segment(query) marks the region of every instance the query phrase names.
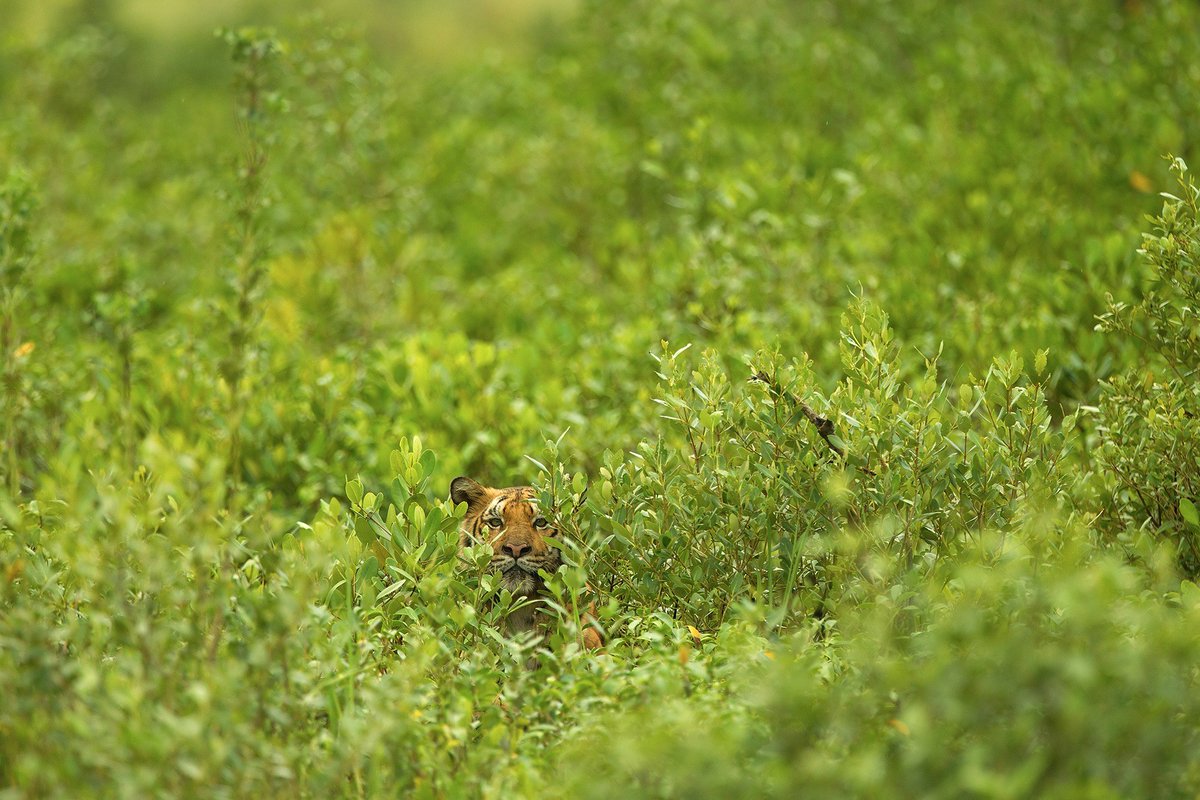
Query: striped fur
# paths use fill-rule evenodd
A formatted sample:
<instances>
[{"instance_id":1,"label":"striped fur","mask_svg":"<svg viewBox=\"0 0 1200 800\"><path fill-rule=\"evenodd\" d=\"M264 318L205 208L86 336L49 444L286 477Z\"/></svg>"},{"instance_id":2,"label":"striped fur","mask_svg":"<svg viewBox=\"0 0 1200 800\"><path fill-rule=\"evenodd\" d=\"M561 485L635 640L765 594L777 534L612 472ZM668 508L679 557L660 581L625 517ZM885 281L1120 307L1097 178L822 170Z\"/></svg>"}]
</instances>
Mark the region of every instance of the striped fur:
<instances>
[{"instance_id":1,"label":"striped fur","mask_svg":"<svg viewBox=\"0 0 1200 800\"><path fill-rule=\"evenodd\" d=\"M533 491L530 487L513 487L499 490L477 485L469 488L460 483L471 479L459 478L452 485L452 499L456 502L468 502L468 510L462 524L460 542L462 546L484 542L490 543L493 551L491 562L492 571L502 576L504 586L518 597L534 597L545 587L538 570L554 573L561 565L561 551L545 543L547 539L557 536L558 532L538 510Z\"/></svg>"},{"instance_id":2,"label":"striped fur","mask_svg":"<svg viewBox=\"0 0 1200 800\"><path fill-rule=\"evenodd\" d=\"M543 594L545 586L539 571L554 573L562 564L560 549L546 543L559 536L558 529L539 510L535 494L531 487L489 488L467 477L460 477L451 482L451 498L456 504L466 502L468 507L460 529L460 546L486 542L492 546L491 570L502 577L503 584L516 597L535 598ZM507 621L509 631L513 633L541 628L547 615L537 613L536 606L529 606L512 614ZM583 632L584 645L598 648L602 642L596 629L590 625Z\"/></svg>"}]
</instances>

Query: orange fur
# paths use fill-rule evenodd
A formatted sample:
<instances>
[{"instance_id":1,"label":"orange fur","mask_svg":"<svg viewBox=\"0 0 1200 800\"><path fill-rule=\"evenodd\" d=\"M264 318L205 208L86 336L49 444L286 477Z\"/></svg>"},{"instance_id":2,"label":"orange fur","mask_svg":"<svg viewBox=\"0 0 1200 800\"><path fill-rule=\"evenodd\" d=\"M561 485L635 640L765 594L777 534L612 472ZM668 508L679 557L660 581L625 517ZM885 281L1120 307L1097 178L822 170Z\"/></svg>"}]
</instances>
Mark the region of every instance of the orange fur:
<instances>
[{"instance_id":1,"label":"orange fur","mask_svg":"<svg viewBox=\"0 0 1200 800\"><path fill-rule=\"evenodd\" d=\"M451 482L451 498L455 503L466 502L468 507L461 526L460 544L464 547L472 543L489 542L492 548L491 570L502 577L503 584L517 597L538 598L545 594L544 581L537 572L554 573L562 565L560 549L547 544L547 540L558 536L559 532L552 522L540 513L533 490L529 487L491 488L463 476ZM544 635L552 619L534 604L510 615L506 623L510 633L537 630ZM594 616L594 607L589 604L581 639L584 646L594 650L603 644Z\"/></svg>"}]
</instances>

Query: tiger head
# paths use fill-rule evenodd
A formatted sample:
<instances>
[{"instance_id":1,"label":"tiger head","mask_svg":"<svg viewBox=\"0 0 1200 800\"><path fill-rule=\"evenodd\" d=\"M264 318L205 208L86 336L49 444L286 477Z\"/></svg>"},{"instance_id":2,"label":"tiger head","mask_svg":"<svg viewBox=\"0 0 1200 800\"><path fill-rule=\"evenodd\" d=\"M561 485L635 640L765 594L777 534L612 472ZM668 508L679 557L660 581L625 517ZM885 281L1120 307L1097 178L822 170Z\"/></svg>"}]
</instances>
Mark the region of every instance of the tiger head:
<instances>
[{"instance_id":1,"label":"tiger head","mask_svg":"<svg viewBox=\"0 0 1200 800\"><path fill-rule=\"evenodd\" d=\"M534 492L530 487L515 487L500 489L486 487L467 477L458 477L452 481L450 495L453 503L467 503L467 511L462 523L460 542L462 546L484 542L490 543L492 550L490 569L502 577L503 585L516 596L529 597L538 593L544 586L538 570L554 573L561 564L561 551L547 541L558 536L558 531L539 510Z\"/></svg>"}]
</instances>

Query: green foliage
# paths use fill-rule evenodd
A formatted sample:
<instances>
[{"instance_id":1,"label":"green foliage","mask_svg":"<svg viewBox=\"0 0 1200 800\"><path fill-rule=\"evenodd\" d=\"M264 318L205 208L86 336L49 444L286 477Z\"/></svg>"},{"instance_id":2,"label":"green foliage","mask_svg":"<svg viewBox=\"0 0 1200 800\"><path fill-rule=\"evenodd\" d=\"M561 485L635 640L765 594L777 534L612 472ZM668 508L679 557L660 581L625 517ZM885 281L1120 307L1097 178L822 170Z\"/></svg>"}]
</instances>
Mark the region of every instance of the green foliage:
<instances>
[{"instance_id":1,"label":"green foliage","mask_svg":"<svg viewBox=\"0 0 1200 800\"><path fill-rule=\"evenodd\" d=\"M346 0L296 22L292 3L188 9L225 18L192 31L174 4L22 3L0 42L0 150L11 165L0 182L0 762L0 797L118 797L937 796L1177 797L1195 795L1200 473L1197 421L1198 193L1182 162L1194 158L1200 10L1188 0L982 3L590 0L493 49L446 41L444 60L386 38L396 25L419 32L435 5ZM561 532L564 568L546 577L548 637L506 634L505 618L528 601L499 588L486 545L461 548L448 483L464 473L496 486L532 484ZM1141 234L1167 151L1181 187ZM594 621L606 634L602 652L581 648L581 629Z\"/></svg>"},{"instance_id":2,"label":"green foliage","mask_svg":"<svg viewBox=\"0 0 1200 800\"><path fill-rule=\"evenodd\" d=\"M624 462L610 457L600 472L602 502L592 502L582 525L604 570L597 578L626 608L666 608L674 617L707 629L719 626L732 606L747 598L773 608L772 624L794 624L814 614L821 616L846 592L860 592L858 580L891 580L891 573L958 553L988 531L1010 532L1030 515L1052 510L1071 479L1061 471L1067 426L1052 426L1040 383L1024 375L1019 356L998 360L981 379L971 379L955 391L937 382L938 358L927 358L922 370L904 363L884 314L866 302L857 302L844 318L843 361L846 377L827 399L820 395L809 361L788 362L770 351L750 358L750 382L728 377L711 351L692 369L684 348L673 351L665 345L658 359L664 394L657 401L669 426L663 437L642 443Z\"/></svg>"},{"instance_id":3,"label":"green foliage","mask_svg":"<svg viewBox=\"0 0 1200 800\"><path fill-rule=\"evenodd\" d=\"M6 455L7 489L14 496L21 490L20 452L29 446L17 438L26 438L21 425L28 413L29 395L26 363L35 346L24 341L23 322L28 318L27 309L30 305L25 274L32 256L31 220L35 205L33 190L27 176L13 172L0 187L0 357L2 364L0 375L0 389L3 393L4 423L3 445Z\"/></svg>"},{"instance_id":4,"label":"green foliage","mask_svg":"<svg viewBox=\"0 0 1200 800\"><path fill-rule=\"evenodd\" d=\"M1180 186L1180 196L1169 195L1161 213L1152 220L1154 232L1145 234L1141 252L1152 272L1149 286L1138 303L1113 302L1097 328L1137 341L1142 350L1142 361L1106 384L1099 409L1097 456L1107 472L1113 496L1105 512L1105 527L1136 548L1140 528L1171 541L1184 573L1193 578L1200 573L1200 532L1195 505L1200 496L1200 332L1200 213L1196 207L1200 193L1181 158L1171 162Z\"/></svg>"},{"instance_id":5,"label":"green foliage","mask_svg":"<svg viewBox=\"0 0 1200 800\"><path fill-rule=\"evenodd\" d=\"M282 105L279 97L270 87L268 68L281 51L281 45L272 35L251 29L217 32L230 48L236 68L234 90L237 97L237 118L244 137L243 153L236 166L237 190L230 198L234 207L233 234L233 263L230 300L223 316L229 335L229 353L221 365L221 376L225 381L230 398L227 413L229 420L229 450L228 461L231 489L240 489L243 468L242 443L242 425L247 403L247 386L256 358L257 330L262 314L262 297L267 274L268 238L261 229L263 212L270 206L270 195L265 186L265 174L271 137L266 124L268 113Z\"/></svg>"},{"instance_id":6,"label":"green foliage","mask_svg":"<svg viewBox=\"0 0 1200 800\"><path fill-rule=\"evenodd\" d=\"M998 561L986 550L977 554L986 562L953 568L904 591L877 596L843 631L835 646L821 646L805 635L789 637L741 665L741 673L728 677L730 689L690 698L668 697L593 720L577 732L558 758L566 797L794 797L799 788L818 797L1186 797L1193 792L1199 766L1196 756L1195 638L1188 631L1200 610L1194 590L1173 608L1139 592L1140 576L1108 559L1086 566L1048 562L1012 547Z\"/></svg>"}]
</instances>

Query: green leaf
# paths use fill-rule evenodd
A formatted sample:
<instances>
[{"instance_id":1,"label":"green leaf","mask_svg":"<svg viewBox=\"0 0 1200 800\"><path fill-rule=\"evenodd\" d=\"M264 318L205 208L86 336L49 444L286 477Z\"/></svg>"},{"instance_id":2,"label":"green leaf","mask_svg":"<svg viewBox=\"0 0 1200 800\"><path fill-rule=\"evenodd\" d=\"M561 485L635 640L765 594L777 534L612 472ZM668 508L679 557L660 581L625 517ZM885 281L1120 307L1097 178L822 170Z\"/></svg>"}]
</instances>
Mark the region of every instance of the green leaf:
<instances>
[{"instance_id":1,"label":"green leaf","mask_svg":"<svg viewBox=\"0 0 1200 800\"><path fill-rule=\"evenodd\" d=\"M363 546L366 547L378 539L376 533L371 523L365 517L357 516L354 519L354 529L355 535Z\"/></svg>"},{"instance_id":2,"label":"green leaf","mask_svg":"<svg viewBox=\"0 0 1200 800\"><path fill-rule=\"evenodd\" d=\"M431 450L427 450L422 453L419 462L422 468L423 474L427 476L432 474L437 462L436 454Z\"/></svg>"},{"instance_id":3,"label":"green leaf","mask_svg":"<svg viewBox=\"0 0 1200 800\"><path fill-rule=\"evenodd\" d=\"M1179 511L1184 520L1192 527L1200 529L1200 515L1194 502L1187 498L1182 498L1179 504Z\"/></svg>"},{"instance_id":4,"label":"green leaf","mask_svg":"<svg viewBox=\"0 0 1200 800\"><path fill-rule=\"evenodd\" d=\"M440 509L436 507L429 511L422 527L424 535L428 537L434 535L445 518L444 512Z\"/></svg>"},{"instance_id":5,"label":"green leaf","mask_svg":"<svg viewBox=\"0 0 1200 800\"><path fill-rule=\"evenodd\" d=\"M411 493L408 486L400 476L393 480L393 487L398 506L402 507L406 506L411 497Z\"/></svg>"},{"instance_id":6,"label":"green leaf","mask_svg":"<svg viewBox=\"0 0 1200 800\"><path fill-rule=\"evenodd\" d=\"M394 595L408 588L405 583L398 581L389 585L378 594L376 601L381 604L385 602Z\"/></svg>"},{"instance_id":7,"label":"green leaf","mask_svg":"<svg viewBox=\"0 0 1200 800\"><path fill-rule=\"evenodd\" d=\"M357 580L362 581L369 580L377 576L379 572L379 564L377 558L373 556L368 556L360 566L357 573Z\"/></svg>"},{"instance_id":8,"label":"green leaf","mask_svg":"<svg viewBox=\"0 0 1200 800\"><path fill-rule=\"evenodd\" d=\"M356 478L346 482L345 487L346 495L353 505L360 505L363 497L363 486L360 479Z\"/></svg>"}]
</instances>

